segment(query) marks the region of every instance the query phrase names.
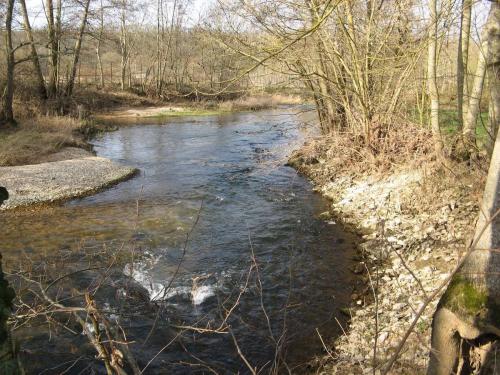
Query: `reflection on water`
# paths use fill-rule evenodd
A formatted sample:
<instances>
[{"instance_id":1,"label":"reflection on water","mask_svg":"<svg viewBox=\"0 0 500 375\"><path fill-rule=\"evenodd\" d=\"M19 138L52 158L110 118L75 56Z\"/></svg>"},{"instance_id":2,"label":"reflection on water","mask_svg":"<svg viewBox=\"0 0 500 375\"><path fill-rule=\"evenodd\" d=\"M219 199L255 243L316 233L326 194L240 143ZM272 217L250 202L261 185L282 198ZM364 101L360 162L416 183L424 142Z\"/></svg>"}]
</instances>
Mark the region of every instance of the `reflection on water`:
<instances>
[{"instance_id":1,"label":"reflection on water","mask_svg":"<svg viewBox=\"0 0 500 375\"><path fill-rule=\"evenodd\" d=\"M296 363L321 350L321 344L314 331L318 326L327 338L339 333L333 319L348 301L350 277L348 269L350 243L338 240L345 237L340 228L317 219L319 214L328 209L328 203L312 191L309 183L292 169L282 166L286 156L303 136L300 118L287 110L188 119L175 119L160 125L141 125L124 127L115 132L105 134L94 142L97 154L140 169L141 175L97 195L33 213L2 213L2 250L7 263L15 262L20 253L49 256L55 250L96 248L103 245L116 246L133 239L144 254L143 261L124 270L149 289L151 299L167 297L174 320L189 323L216 310L219 299L241 285L242 277L249 268L252 249L255 254L263 284L263 301L276 334L286 329L291 343L288 350L290 361ZM181 365L167 367L186 359L185 348L202 360L231 372L244 371L245 367L236 356L233 341L224 334L214 337L200 337L164 354L161 360L149 369L155 373L160 367L179 373L192 371ZM259 298L251 292L244 298L235 328L243 351L248 359L260 366L273 359L273 352ZM167 296L160 293L174 272L182 255L185 239L199 214L199 220L189 238L189 245L173 287ZM193 289L193 277L200 282Z\"/></svg>"}]
</instances>

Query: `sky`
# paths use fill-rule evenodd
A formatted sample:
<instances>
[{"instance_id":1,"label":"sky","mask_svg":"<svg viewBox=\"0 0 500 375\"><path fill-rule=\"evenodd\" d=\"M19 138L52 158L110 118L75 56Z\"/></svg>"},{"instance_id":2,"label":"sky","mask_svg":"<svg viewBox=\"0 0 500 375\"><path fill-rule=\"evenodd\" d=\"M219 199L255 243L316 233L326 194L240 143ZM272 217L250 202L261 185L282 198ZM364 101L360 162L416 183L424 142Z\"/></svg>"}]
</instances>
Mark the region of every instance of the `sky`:
<instances>
[{"instance_id":1,"label":"sky","mask_svg":"<svg viewBox=\"0 0 500 375\"><path fill-rule=\"evenodd\" d=\"M33 26L42 26L46 23L44 14L43 9L43 4L46 0L26 0L27 6L29 10L31 21ZM204 15L209 7L213 4L215 0L191 0L190 13L190 21L195 22L199 17Z\"/></svg>"},{"instance_id":2,"label":"sky","mask_svg":"<svg viewBox=\"0 0 500 375\"><path fill-rule=\"evenodd\" d=\"M42 5L45 0L25 0L29 9L32 23L33 26L42 26L46 23ZM201 16L205 15L207 10L217 0L191 0L189 19L190 18L189 22L194 24ZM478 0L475 5L473 17L477 21L476 25L480 27L484 24L487 15L487 11L489 8L489 2L485 0ZM155 3L155 0L149 0L151 1ZM174 0L166 0L172 2Z\"/></svg>"}]
</instances>

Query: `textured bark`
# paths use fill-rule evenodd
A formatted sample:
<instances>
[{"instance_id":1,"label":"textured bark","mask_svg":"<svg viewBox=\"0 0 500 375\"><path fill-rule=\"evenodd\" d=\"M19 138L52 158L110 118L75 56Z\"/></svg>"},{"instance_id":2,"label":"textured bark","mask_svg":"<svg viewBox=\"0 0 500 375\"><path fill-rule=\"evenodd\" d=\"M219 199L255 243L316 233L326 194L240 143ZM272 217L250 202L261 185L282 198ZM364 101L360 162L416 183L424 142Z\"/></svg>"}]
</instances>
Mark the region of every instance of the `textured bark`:
<instances>
[{"instance_id":1,"label":"textured bark","mask_svg":"<svg viewBox=\"0 0 500 375\"><path fill-rule=\"evenodd\" d=\"M126 13L128 5L126 1L123 1L120 19L120 39L121 61L121 67L120 82L121 90L125 90L126 82L126 71L128 62L129 52L128 37L126 29Z\"/></svg>"},{"instance_id":2,"label":"textured bark","mask_svg":"<svg viewBox=\"0 0 500 375\"><path fill-rule=\"evenodd\" d=\"M46 0L45 9L47 21L47 29L49 40L48 46L49 48L49 74L48 85L47 89L49 97L55 97L57 94L57 88L58 54L58 42L56 34L56 29L54 17L54 8L52 0Z\"/></svg>"},{"instance_id":3,"label":"textured bark","mask_svg":"<svg viewBox=\"0 0 500 375\"><path fill-rule=\"evenodd\" d=\"M463 126L463 134L464 142L470 154L474 153L476 149L476 130L477 118L480 111L480 107L486 72L486 65L488 57L488 44L486 40L483 40L480 51L477 67L474 78L474 81L471 92ZM491 24L491 20L487 22Z\"/></svg>"},{"instance_id":4,"label":"textured bark","mask_svg":"<svg viewBox=\"0 0 500 375\"><path fill-rule=\"evenodd\" d=\"M100 10L99 17L100 25L98 39L97 37L96 54L97 60L99 73L100 87L103 88L105 83L104 80L104 73L101 55L101 46L104 33L104 12L103 1L101 0L100 3Z\"/></svg>"},{"instance_id":5,"label":"textured bark","mask_svg":"<svg viewBox=\"0 0 500 375\"><path fill-rule=\"evenodd\" d=\"M500 133L497 132L496 140L490 164L475 234L476 244L451 282L441 299L433 321L432 348L428 372L429 375L440 375L472 373L480 373L482 367L488 366L488 361L493 356L487 354L496 346L491 343L500 337L500 259L500 217L496 216L500 208ZM489 44L490 54L489 66L498 67L500 63L500 4L494 1L491 8L485 36ZM475 372L469 372L471 352L476 353L480 363L474 363L474 367L480 369ZM490 82L498 88L498 76ZM492 373L486 370L482 373ZM461 352L456 348L461 347Z\"/></svg>"},{"instance_id":6,"label":"textured bark","mask_svg":"<svg viewBox=\"0 0 500 375\"><path fill-rule=\"evenodd\" d=\"M6 67L6 80L2 98L2 105L0 111L0 125L15 125L13 110L14 80L14 67L15 63L14 58L14 52L12 44L12 22L14 5L15 1L13 0L8 0L5 18L5 45Z\"/></svg>"},{"instance_id":7,"label":"textured bark","mask_svg":"<svg viewBox=\"0 0 500 375\"><path fill-rule=\"evenodd\" d=\"M467 112L467 105L469 96L468 81L468 63L469 47L471 24L471 20L472 0L462 0L462 7L458 50L457 67L457 105L459 126L461 127L464 121L464 117Z\"/></svg>"},{"instance_id":8,"label":"textured bark","mask_svg":"<svg viewBox=\"0 0 500 375\"><path fill-rule=\"evenodd\" d=\"M89 8L90 0L87 0L85 4L84 12L79 30L79 32L75 47L74 55L70 74L66 89L66 95L71 96L73 92L74 86L77 70L81 48L82 45L84 32L86 27Z\"/></svg>"},{"instance_id":9,"label":"textured bark","mask_svg":"<svg viewBox=\"0 0 500 375\"><path fill-rule=\"evenodd\" d=\"M437 35L438 17L436 0L429 0L430 22L428 40L428 64L427 68L428 74L428 93L431 102L430 115L431 128L434 140L434 146L436 157L440 159L444 157L443 150L443 142L440 129L439 118L439 96L437 84L436 70L437 60Z\"/></svg>"},{"instance_id":10,"label":"textured bark","mask_svg":"<svg viewBox=\"0 0 500 375\"><path fill-rule=\"evenodd\" d=\"M492 157L496 137L497 139L497 134L500 127L500 34L500 27L497 20L497 23L491 27L490 32L492 34L489 38L491 41L489 48L490 48L491 59L487 66L487 71L489 83L490 95L489 105L488 128L489 138L487 144L487 148L490 155ZM500 19L498 5L497 6L495 19Z\"/></svg>"},{"instance_id":11,"label":"textured bark","mask_svg":"<svg viewBox=\"0 0 500 375\"><path fill-rule=\"evenodd\" d=\"M25 0L19 0L22 8L23 20L26 36L30 44L31 54L31 58L37 81L38 88L38 92L41 99L47 99L47 92L38 54L36 48L29 17Z\"/></svg>"}]
</instances>

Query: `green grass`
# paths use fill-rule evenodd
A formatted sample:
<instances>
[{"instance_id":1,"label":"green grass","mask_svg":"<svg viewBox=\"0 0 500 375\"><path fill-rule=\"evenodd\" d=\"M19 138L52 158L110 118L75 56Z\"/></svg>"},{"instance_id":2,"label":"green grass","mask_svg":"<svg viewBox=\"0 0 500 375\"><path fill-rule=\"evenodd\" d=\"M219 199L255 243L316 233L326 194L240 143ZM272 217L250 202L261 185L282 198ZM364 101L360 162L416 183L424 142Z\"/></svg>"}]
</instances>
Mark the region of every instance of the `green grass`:
<instances>
[{"instance_id":1,"label":"green grass","mask_svg":"<svg viewBox=\"0 0 500 375\"><path fill-rule=\"evenodd\" d=\"M456 109L441 109L439 113L440 125L443 135L448 136L452 136L456 134L459 128L458 113ZM488 111L482 112L478 118L476 128L476 134L477 140L479 145L484 145L487 139L488 135L485 128L487 124L488 120ZM410 112L410 116L414 122L420 122L418 111L416 109ZM428 123L428 115L427 112L424 116L424 123Z\"/></svg>"}]
</instances>

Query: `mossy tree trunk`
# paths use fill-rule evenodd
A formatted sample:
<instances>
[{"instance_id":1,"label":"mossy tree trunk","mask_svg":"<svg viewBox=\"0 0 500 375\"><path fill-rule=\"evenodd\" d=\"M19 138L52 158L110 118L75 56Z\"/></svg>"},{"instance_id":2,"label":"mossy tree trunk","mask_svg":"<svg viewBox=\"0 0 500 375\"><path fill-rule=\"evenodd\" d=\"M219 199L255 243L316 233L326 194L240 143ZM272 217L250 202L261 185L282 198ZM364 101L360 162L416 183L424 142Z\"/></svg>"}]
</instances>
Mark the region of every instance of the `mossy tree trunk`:
<instances>
[{"instance_id":1,"label":"mossy tree trunk","mask_svg":"<svg viewBox=\"0 0 500 375\"><path fill-rule=\"evenodd\" d=\"M500 255L500 217L498 213L500 209L500 133L497 134L491 160L475 234L475 246L471 251L441 299L433 319L432 346L428 375L469 374L495 374L488 366L493 357L492 350L497 347L500 336ZM498 67L500 63L500 4L493 1L489 17L493 22L488 21L489 26L486 34L489 42L490 56L489 66ZM489 83L498 86L498 75ZM500 373L500 368L496 368L496 373Z\"/></svg>"}]
</instances>

